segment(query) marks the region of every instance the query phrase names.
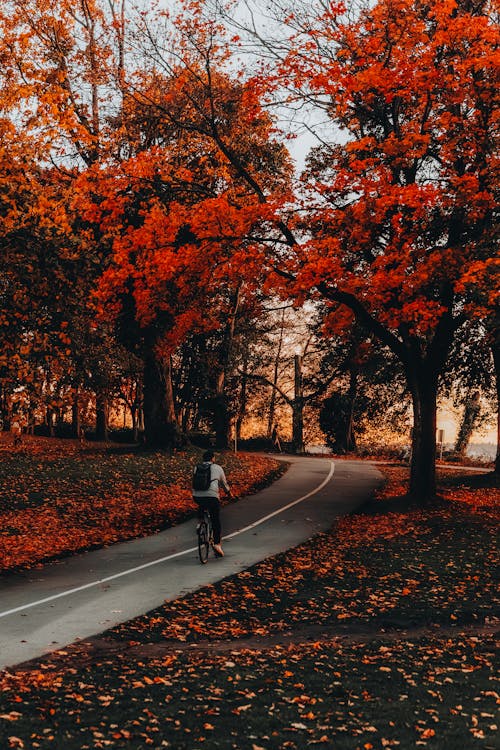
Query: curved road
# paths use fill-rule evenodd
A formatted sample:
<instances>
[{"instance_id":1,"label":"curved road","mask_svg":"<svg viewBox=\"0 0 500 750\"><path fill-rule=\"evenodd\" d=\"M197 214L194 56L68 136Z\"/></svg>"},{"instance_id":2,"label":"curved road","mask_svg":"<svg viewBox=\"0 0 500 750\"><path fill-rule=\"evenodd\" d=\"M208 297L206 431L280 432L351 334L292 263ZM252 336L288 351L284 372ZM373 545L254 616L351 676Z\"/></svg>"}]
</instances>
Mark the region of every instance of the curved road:
<instances>
[{"instance_id":1,"label":"curved road","mask_svg":"<svg viewBox=\"0 0 500 750\"><path fill-rule=\"evenodd\" d=\"M364 502L382 477L377 469L365 463L349 461L333 462L327 459L284 457L291 464L286 474L268 488L222 510L225 558L217 560L211 557L207 565L199 565L195 545L195 521L189 521L152 536L118 544L99 550L73 556L38 569L0 576L0 670L15 665L91 636L157 607L163 603L244 569L261 560L298 544L330 526L336 517L347 514Z\"/></svg>"}]
</instances>

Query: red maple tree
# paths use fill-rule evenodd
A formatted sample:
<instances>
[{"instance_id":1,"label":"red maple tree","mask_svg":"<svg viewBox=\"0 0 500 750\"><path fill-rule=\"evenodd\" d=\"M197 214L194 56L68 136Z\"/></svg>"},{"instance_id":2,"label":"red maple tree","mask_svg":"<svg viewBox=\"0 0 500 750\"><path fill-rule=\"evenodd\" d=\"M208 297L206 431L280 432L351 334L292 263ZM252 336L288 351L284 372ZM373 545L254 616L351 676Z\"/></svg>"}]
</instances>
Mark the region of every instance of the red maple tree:
<instances>
[{"instance_id":1,"label":"red maple tree","mask_svg":"<svg viewBox=\"0 0 500 750\"><path fill-rule=\"evenodd\" d=\"M495 105L498 68L498 32L490 3L440 0L430 4L412 0L383 0L372 6L361 8L354 19L342 3L329 3L313 8L302 6L281 21L289 32L288 39L268 37L264 42L271 62L255 81L275 98L278 90L285 93L290 106L311 103L324 114L318 129L319 146L309 154L299 197L299 210L282 232L292 251L275 266L298 299L311 295L327 301L336 316L340 305L350 309L360 323L400 359L412 397L414 417L410 491L424 502L435 496L435 458L436 402L440 375L445 367L455 332L469 315L483 315L483 308L464 296L464 287L474 279L487 278L494 252L491 236L498 193L498 109Z\"/></svg>"}]
</instances>

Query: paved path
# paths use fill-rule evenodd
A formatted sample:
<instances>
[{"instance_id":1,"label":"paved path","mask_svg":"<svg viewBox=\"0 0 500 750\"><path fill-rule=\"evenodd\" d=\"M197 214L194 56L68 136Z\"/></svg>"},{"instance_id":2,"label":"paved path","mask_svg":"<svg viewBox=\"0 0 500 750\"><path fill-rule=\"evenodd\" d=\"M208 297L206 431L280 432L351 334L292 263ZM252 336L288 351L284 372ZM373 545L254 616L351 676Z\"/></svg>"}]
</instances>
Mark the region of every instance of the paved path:
<instances>
[{"instance_id":1,"label":"paved path","mask_svg":"<svg viewBox=\"0 0 500 750\"><path fill-rule=\"evenodd\" d=\"M260 560L285 550L328 528L336 517L347 514L361 504L380 481L379 471L365 462L342 461L335 464L327 459L285 457L292 464L285 475L268 488L223 509L222 514L225 555L224 559L210 559L206 566L198 562L195 540L195 521L190 521L152 536L114 545L104 549L76 555L38 569L0 576L0 670L15 665L91 636L148 611L170 600L246 568Z\"/></svg>"}]
</instances>

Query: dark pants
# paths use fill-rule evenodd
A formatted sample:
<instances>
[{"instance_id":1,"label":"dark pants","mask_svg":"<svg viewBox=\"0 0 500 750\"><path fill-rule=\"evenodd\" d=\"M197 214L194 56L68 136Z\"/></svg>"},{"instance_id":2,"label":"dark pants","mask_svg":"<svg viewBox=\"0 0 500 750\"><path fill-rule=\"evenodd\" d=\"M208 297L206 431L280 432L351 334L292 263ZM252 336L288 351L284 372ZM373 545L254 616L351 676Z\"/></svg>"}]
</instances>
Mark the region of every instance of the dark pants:
<instances>
[{"instance_id":1,"label":"dark pants","mask_svg":"<svg viewBox=\"0 0 500 750\"><path fill-rule=\"evenodd\" d=\"M198 505L198 516L201 521L204 509L207 508L211 518L213 530L214 543L219 545L221 538L221 533L220 510L219 499L214 497L195 497L193 498Z\"/></svg>"}]
</instances>

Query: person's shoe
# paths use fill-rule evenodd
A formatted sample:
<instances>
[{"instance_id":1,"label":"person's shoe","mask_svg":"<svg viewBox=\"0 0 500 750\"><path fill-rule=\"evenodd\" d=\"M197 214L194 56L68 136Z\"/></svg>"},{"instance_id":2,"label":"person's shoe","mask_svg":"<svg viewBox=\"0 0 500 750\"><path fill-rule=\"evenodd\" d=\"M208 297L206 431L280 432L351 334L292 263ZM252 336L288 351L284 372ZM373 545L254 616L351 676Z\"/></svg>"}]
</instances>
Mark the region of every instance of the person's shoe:
<instances>
[{"instance_id":1,"label":"person's shoe","mask_svg":"<svg viewBox=\"0 0 500 750\"><path fill-rule=\"evenodd\" d=\"M224 553L220 544L214 544L213 547L214 552L217 558L218 557L223 557L224 555Z\"/></svg>"}]
</instances>

